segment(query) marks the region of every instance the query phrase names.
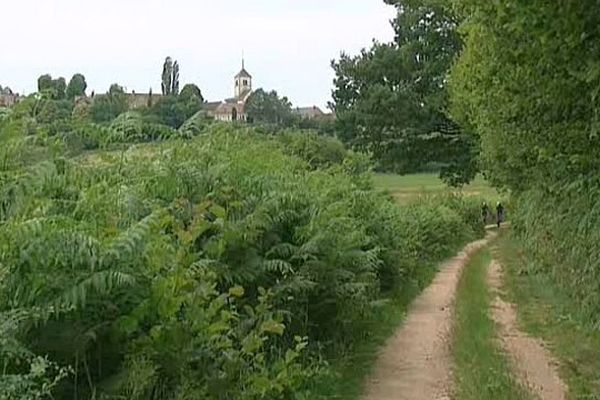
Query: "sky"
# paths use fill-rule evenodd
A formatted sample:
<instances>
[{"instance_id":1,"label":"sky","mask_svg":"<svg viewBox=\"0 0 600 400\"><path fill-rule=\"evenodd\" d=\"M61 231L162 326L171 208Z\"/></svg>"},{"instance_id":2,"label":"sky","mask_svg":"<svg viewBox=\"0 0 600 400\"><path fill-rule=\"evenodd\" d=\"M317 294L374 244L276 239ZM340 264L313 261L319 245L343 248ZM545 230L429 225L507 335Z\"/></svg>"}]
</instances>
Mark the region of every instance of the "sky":
<instances>
[{"instance_id":1,"label":"sky","mask_svg":"<svg viewBox=\"0 0 600 400\"><path fill-rule=\"evenodd\" d=\"M54 77L63 76L68 80L75 72L83 73L88 83L88 91L106 92L111 83L119 83L129 91L146 92L151 86L155 93L160 91L160 75L165 57L170 56L179 62L181 87L186 83L197 83L207 100L215 101L233 96L233 76L241 69L241 59L244 54L246 68L252 75L254 88L274 89L291 100L295 106L319 105L324 108L331 97L333 73L329 63L343 51L353 54L370 45L373 39L389 42L394 36L389 22L395 14L394 8L385 4L383 0L0 0L2 25L0 29L0 85L12 87L13 91L30 93L36 90L37 78L47 72Z\"/></svg>"}]
</instances>

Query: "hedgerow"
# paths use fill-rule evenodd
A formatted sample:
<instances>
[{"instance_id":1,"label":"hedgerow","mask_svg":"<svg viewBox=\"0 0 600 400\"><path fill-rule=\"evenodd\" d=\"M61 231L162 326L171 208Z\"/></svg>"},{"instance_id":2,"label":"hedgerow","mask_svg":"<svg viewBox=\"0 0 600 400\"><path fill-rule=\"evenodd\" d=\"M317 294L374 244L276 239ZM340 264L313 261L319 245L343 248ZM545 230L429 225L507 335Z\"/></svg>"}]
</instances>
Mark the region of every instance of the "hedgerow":
<instances>
[{"instance_id":1,"label":"hedgerow","mask_svg":"<svg viewBox=\"0 0 600 400\"><path fill-rule=\"evenodd\" d=\"M540 1L509 0L497 3L468 0L453 0L464 22L461 29L465 43L464 50L456 62L450 77L453 114L462 125L471 127L481 140L481 163L489 180L497 186L510 189L515 201L512 217L514 229L530 264L523 272L548 274L581 312L577 317L596 328L600 325L600 289L598 241L598 195L600 191L600 138L598 131L600 72L599 44L594 38L598 35L600 12L587 1L551 4ZM562 40L548 40L551 36Z\"/></svg>"},{"instance_id":2,"label":"hedgerow","mask_svg":"<svg viewBox=\"0 0 600 400\"><path fill-rule=\"evenodd\" d=\"M20 124L0 131L1 188L0 193L0 318L9 322L0 326L0 399L24 398L131 399L314 399L313 384L328 371L322 357L341 352L366 333L369 314L388 291L398 291L427 273L426 268L481 232L471 219L478 205L455 199L431 200L401 208L371 188L364 157L333 151L333 159L306 157L318 147L288 147L290 141L224 125L213 126L194 139L180 140L176 134L161 143L142 143L112 151L85 152L73 158L63 137L32 142L24 133L22 116ZM134 113L116 119L110 127L86 126L91 137L107 140L101 132L120 132L117 141L145 142L144 124ZM35 161L17 155L45 149L46 153ZM316 137L291 139L291 143L312 143ZM9 352L4 344L13 343Z\"/></svg>"}]
</instances>

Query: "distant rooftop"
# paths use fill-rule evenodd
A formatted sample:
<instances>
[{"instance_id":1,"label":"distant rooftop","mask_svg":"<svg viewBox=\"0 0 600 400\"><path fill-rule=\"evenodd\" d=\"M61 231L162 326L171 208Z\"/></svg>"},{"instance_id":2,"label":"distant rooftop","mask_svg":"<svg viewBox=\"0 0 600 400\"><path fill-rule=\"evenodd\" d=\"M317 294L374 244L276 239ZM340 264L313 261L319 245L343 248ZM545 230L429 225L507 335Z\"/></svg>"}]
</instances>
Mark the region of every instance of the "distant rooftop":
<instances>
[{"instance_id":1,"label":"distant rooftop","mask_svg":"<svg viewBox=\"0 0 600 400\"><path fill-rule=\"evenodd\" d=\"M253 78L245 68L245 62L243 58L242 59L242 68L240 72L234 77L237 78Z\"/></svg>"},{"instance_id":2,"label":"distant rooftop","mask_svg":"<svg viewBox=\"0 0 600 400\"><path fill-rule=\"evenodd\" d=\"M252 78L252 76L244 69L246 68L242 68L242 70L234 77L237 78Z\"/></svg>"},{"instance_id":3,"label":"distant rooftop","mask_svg":"<svg viewBox=\"0 0 600 400\"><path fill-rule=\"evenodd\" d=\"M304 118L313 118L317 117L322 116L325 114L319 107L315 106L312 106L308 107L298 107L293 110L295 113L303 117Z\"/></svg>"}]
</instances>

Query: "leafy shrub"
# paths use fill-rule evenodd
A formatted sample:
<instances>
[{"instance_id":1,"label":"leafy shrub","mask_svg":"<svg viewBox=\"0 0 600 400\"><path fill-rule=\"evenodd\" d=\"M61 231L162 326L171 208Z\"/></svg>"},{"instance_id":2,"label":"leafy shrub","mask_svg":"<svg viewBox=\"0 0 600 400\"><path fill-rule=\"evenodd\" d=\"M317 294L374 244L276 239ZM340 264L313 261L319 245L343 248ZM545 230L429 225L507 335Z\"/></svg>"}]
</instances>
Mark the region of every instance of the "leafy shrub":
<instances>
[{"instance_id":1,"label":"leafy shrub","mask_svg":"<svg viewBox=\"0 0 600 400\"><path fill-rule=\"evenodd\" d=\"M11 113L11 110L8 108L0 107L0 124L2 124L4 120L7 120Z\"/></svg>"},{"instance_id":2,"label":"leafy shrub","mask_svg":"<svg viewBox=\"0 0 600 400\"><path fill-rule=\"evenodd\" d=\"M117 90L112 93L108 93L103 95L97 95L94 99L87 113L92 122L97 123L106 123L111 121L121 114L128 110L128 103L125 94Z\"/></svg>"},{"instance_id":3,"label":"leafy shrub","mask_svg":"<svg viewBox=\"0 0 600 400\"><path fill-rule=\"evenodd\" d=\"M201 96L174 96L162 96L148 111L148 116L152 117L155 120L152 122L163 124L175 129L177 129L187 120L196 114L202 108L202 101Z\"/></svg>"},{"instance_id":4,"label":"leafy shrub","mask_svg":"<svg viewBox=\"0 0 600 400\"><path fill-rule=\"evenodd\" d=\"M178 129L180 137L185 138L191 138L199 135L205 133L208 126L209 126L210 120L204 111L199 111L183 123Z\"/></svg>"},{"instance_id":5,"label":"leafy shrub","mask_svg":"<svg viewBox=\"0 0 600 400\"><path fill-rule=\"evenodd\" d=\"M346 156L347 152L343 144L338 140L331 137L321 136L314 132L309 131L303 132L288 130L281 133L277 138L283 145L286 152L297 156L307 161L312 168L320 168L342 163Z\"/></svg>"},{"instance_id":6,"label":"leafy shrub","mask_svg":"<svg viewBox=\"0 0 600 400\"><path fill-rule=\"evenodd\" d=\"M365 159L340 157L338 150L320 152L312 143L320 138L292 138L311 145L299 148L302 156L290 155L290 148L277 138L259 135L250 128L240 129L216 124L209 134L190 140L137 145L118 153L93 153L71 160L57 156L33 165L9 164L0 187L0 265L4 268L0 281L0 313L19 312L26 316L12 333L33 356L47 356L54 365L70 366L73 374L66 376L51 371L46 379L63 378L51 391L56 399L77 393L79 398L177 399L312 399L311 384L323 371L318 349L339 352L365 333L365 322L386 290L399 290L428 272L426 267L477 234L458 200L446 205L432 200L402 208L370 189L363 170ZM79 134L97 138L106 132L112 140L143 141L149 137L140 114L130 113L118 117L109 127L89 126ZM28 379L26 371L11 362L0 378L10 375ZM23 143L19 136L9 142Z\"/></svg>"}]
</instances>

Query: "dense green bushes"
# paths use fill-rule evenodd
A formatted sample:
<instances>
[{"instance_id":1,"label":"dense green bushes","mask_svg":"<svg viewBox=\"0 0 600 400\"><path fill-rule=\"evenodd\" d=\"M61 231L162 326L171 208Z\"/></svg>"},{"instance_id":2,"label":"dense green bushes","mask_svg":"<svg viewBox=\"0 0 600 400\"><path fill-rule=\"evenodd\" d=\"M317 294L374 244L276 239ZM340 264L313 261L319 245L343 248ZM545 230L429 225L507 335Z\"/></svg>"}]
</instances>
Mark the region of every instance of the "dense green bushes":
<instances>
[{"instance_id":1,"label":"dense green bushes","mask_svg":"<svg viewBox=\"0 0 600 400\"><path fill-rule=\"evenodd\" d=\"M515 0L494 3L471 0L454 0L465 20L462 30L466 46L452 73L451 81L454 115L480 135L482 146L482 163L490 180L497 185L511 190L516 201L513 214L514 227L534 268L530 271L550 274L581 309L583 318L597 326L600 322L600 278L598 274L598 194L600 190L600 138L598 131L600 72L600 45L597 39L600 32L600 13L596 3L589 1L554 3Z\"/></svg>"},{"instance_id":2,"label":"dense green bushes","mask_svg":"<svg viewBox=\"0 0 600 400\"><path fill-rule=\"evenodd\" d=\"M118 151L85 153L77 158L65 158L65 141L42 136L36 145L24 135L24 117L0 132L0 154L13 161L16 153L55 143L53 152L33 160L6 163L2 171L0 197L0 316L11 324L0 326L1 361L0 398L43 398L35 390L51 391L54 398L157 399L313 399L312 383L327 370L319 358L325 354L337 354L366 333L366 322L375 305L388 290L402 291L403 286L427 274L427 267L481 232L468 218L478 207L455 199L430 200L400 209L391 200L371 190L365 160L354 154L346 154L333 143L328 147L315 146L316 137L263 136L247 128L217 124L192 141L171 140L161 143L141 144ZM134 114L124 114L109 127L88 126L90 138L99 138L103 130L123 141L146 141L143 120Z\"/></svg>"}]
</instances>

